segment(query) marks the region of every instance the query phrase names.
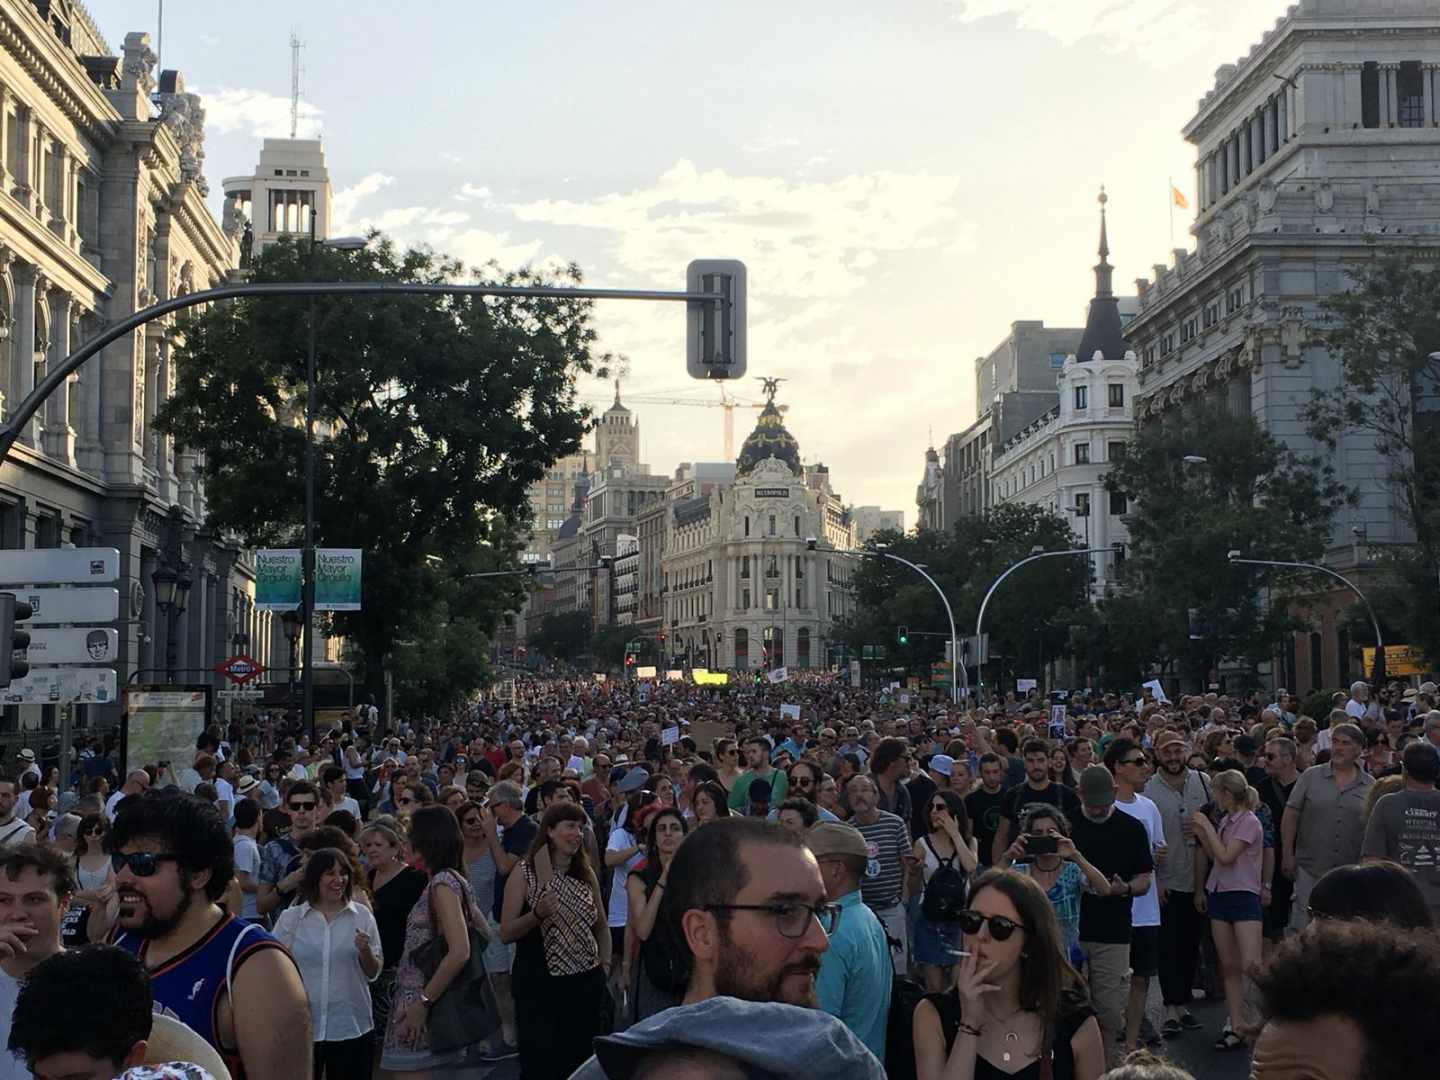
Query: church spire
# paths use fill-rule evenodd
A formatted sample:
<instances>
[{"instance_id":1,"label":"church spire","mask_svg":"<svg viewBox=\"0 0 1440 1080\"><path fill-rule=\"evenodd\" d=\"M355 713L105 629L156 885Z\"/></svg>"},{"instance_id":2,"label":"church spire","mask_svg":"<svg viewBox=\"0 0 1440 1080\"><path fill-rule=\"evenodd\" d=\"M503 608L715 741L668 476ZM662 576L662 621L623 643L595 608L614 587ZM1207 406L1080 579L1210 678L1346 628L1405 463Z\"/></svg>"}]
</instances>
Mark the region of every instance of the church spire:
<instances>
[{"instance_id":1,"label":"church spire","mask_svg":"<svg viewBox=\"0 0 1440 1080\"><path fill-rule=\"evenodd\" d=\"M1096 297L1109 297L1113 295L1112 278L1113 269L1108 262L1109 251L1106 212L1108 197L1102 184L1098 200L1100 207L1100 239L1098 253L1101 261L1095 266L1096 280Z\"/></svg>"}]
</instances>

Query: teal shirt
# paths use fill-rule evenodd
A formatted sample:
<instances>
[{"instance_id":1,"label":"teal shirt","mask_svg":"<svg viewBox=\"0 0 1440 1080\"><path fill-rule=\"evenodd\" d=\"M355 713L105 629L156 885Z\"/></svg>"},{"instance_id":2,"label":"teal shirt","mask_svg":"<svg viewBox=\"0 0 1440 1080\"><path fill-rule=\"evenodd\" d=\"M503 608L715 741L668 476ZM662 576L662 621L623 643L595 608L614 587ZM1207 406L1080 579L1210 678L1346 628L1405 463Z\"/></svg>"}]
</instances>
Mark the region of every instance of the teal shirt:
<instances>
[{"instance_id":1,"label":"teal shirt","mask_svg":"<svg viewBox=\"0 0 1440 1080\"><path fill-rule=\"evenodd\" d=\"M753 771L747 770L737 777L728 798L728 805L732 812L744 814L748 809L748 796L750 785L758 778ZM772 792L769 805L775 807L786 798L788 791L788 778L786 774L777 769L772 769L767 779L772 784Z\"/></svg>"},{"instance_id":2,"label":"teal shirt","mask_svg":"<svg viewBox=\"0 0 1440 1080\"><path fill-rule=\"evenodd\" d=\"M839 898L841 914L836 930L830 937L828 950L822 956L816 986L820 1009L838 1018L880 1060L884 1061L886 1025L891 994L893 968L884 928L875 914L863 902L858 889Z\"/></svg>"}]
</instances>

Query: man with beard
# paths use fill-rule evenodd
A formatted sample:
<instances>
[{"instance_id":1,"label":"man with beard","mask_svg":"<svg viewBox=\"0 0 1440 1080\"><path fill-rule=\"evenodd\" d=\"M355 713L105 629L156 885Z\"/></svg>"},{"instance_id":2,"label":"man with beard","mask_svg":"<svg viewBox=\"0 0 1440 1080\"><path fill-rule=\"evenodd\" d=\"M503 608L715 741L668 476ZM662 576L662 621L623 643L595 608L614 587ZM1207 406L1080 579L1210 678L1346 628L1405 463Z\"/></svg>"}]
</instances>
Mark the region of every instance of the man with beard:
<instances>
[{"instance_id":1,"label":"man with beard","mask_svg":"<svg viewBox=\"0 0 1440 1080\"><path fill-rule=\"evenodd\" d=\"M682 1004L645 1019L622 1033L596 1039L594 1056L572 1075L572 1080L595 1080L642 1075L656 1077L832 1076L860 1080L884 1080L883 1066L841 1021L817 1008L816 977L838 919L838 907L826 902L826 888L817 862L800 837L778 825L754 818L734 816L712 822L690 834L674 855L659 917L670 920L684 953L690 981Z\"/></svg>"},{"instance_id":2,"label":"man with beard","mask_svg":"<svg viewBox=\"0 0 1440 1080\"><path fill-rule=\"evenodd\" d=\"M1023 810L1032 803L1047 803L1061 810L1073 821L1081 815L1080 801L1071 789L1049 779L1050 755L1048 745L1040 739L1029 739L1024 745L1025 783L1007 789L1001 808L1001 816L990 853L990 865L1004 865L1002 857L1013 840L1017 823Z\"/></svg>"},{"instance_id":3,"label":"man with beard","mask_svg":"<svg viewBox=\"0 0 1440 1080\"><path fill-rule=\"evenodd\" d=\"M290 822L288 834L278 836L266 844L262 852L257 899L257 909L260 915L274 919L294 898L303 875L303 860L298 842L301 837L315 828L320 812L319 789L308 781L297 781L290 786L281 809Z\"/></svg>"},{"instance_id":4,"label":"man with beard","mask_svg":"<svg viewBox=\"0 0 1440 1080\"><path fill-rule=\"evenodd\" d=\"M125 805L108 836L119 903L119 920L113 943L137 955L151 975L156 1010L181 1020L217 1049L235 1080L285 1080L310 1075L312 1047L307 998L298 970L279 942L263 929L224 912L218 905L233 875L233 846L214 807L189 795L150 794Z\"/></svg>"}]
</instances>

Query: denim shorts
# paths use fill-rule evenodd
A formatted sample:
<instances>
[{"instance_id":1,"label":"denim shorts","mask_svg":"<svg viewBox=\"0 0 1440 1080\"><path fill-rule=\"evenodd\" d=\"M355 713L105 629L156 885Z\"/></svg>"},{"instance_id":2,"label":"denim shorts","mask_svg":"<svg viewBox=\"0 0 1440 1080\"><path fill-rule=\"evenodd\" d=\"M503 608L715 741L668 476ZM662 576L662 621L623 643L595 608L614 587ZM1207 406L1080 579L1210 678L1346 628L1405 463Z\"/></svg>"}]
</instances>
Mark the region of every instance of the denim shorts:
<instances>
[{"instance_id":1,"label":"denim shorts","mask_svg":"<svg viewBox=\"0 0 1440 1080\"><path fill-rule=\"evenodd\" d=\"M1234 891L1212 891L1208 893L1208 916L1211 920L1234 923L1241 922L1261 922L1263 918L1260 895L1244 890Z\"/></svg>"}]
</instances>

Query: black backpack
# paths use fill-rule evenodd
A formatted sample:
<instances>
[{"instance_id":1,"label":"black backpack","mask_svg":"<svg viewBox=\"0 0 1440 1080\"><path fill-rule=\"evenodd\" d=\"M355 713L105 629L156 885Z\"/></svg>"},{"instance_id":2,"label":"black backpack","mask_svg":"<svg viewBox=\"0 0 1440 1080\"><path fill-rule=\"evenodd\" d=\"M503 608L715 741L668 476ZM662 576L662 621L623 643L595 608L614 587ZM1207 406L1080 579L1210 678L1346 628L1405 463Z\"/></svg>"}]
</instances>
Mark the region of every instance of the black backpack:
<instances>
[{"instance_id":1,"label":"black backpack","mask_svg":"<svg viewBox=\"0 0 1440 1080\"><path fill-rule=\"evenodd\" d=\"M922 915L932 923L955 923L966 907L968 892L968 880L966 875L954 866L955 856L941 862L925 886L922 901ZM924 842L934 852L927 837Z\"/></svg>"},{"instance_id":2,"label":"black backpack","mask_svg":"<svg viewBox=\"0 0 1440 1080\"><path fill-rule=\"evenodd\" d=\"M925 995L924 987L920 982L907 976L894 975L892 979L892 992L887 1016L884 1067L888 1080L915 1080L916 1064L913 1028L913 1016L916 1008Z\"/></svg>"}]
</instances>

